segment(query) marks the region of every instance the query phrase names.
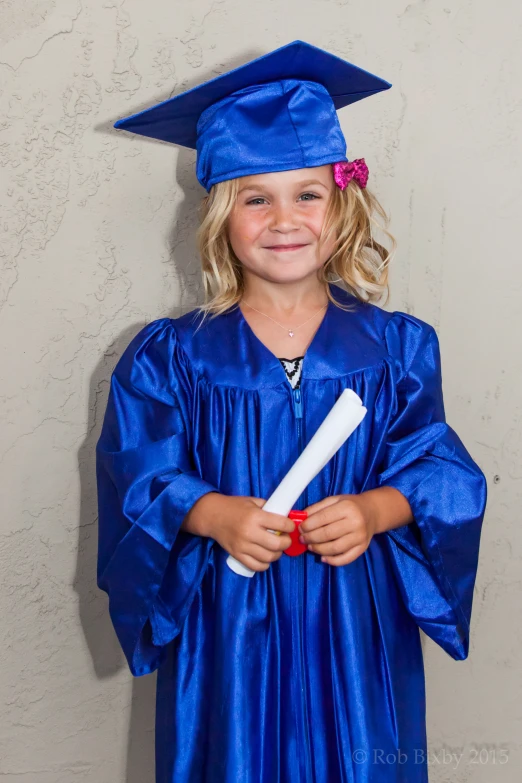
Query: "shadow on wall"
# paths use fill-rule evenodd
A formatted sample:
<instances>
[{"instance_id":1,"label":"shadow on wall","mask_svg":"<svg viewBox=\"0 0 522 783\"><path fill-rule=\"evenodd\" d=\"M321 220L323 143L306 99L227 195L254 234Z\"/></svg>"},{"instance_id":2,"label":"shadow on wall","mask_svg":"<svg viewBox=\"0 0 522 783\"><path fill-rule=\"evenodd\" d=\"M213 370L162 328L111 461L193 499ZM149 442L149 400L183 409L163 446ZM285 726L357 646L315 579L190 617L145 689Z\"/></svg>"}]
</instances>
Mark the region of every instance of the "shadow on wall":
<instances>
[{"instance_id":1,"label":"shadow on wall","mask_svg":"<svg viewBox=\"0 0 522 783\"><path fill-rule=\"evenodd\" d=\"M112 370L131 340L146 323L142 323L128 328L106 348L91 377L88 410L88 434L78 452L81 492L77 566L73 586L78 595L80 619L91 655L96 676L101 680L107 680L107 704L110 711L116 703L121 703L120 690L111 688L110 681L116 673L127 666L109 616L107 595L98 589L96 581L97 547L97 501L95 471L95 450L104 415ZM198 183L194 172L195 151L179 147L177 162L177 173L172 186L181 190L186 197L179 204L175 221L166 236L175 275L179 282L181 299L186 291L192 296L196 293L199 301L171 307L168 312L158 312L156 317L176 317L193 309L202 299L200 267L195 241L199 203L206 192ZM155 711L156 673L132 679L132 695L128 739L125 783L152 783L155 779ZM95 130L105 132L113 127L105 123ZM144 138L142 143L161 143ZM165 149L167 159L172 150ZM132 201L132 194L127 194L126 199ZM122 135L121 131L110 131ZM121 258L124 265L127 259Z\"/></svg>"}]
</instances>

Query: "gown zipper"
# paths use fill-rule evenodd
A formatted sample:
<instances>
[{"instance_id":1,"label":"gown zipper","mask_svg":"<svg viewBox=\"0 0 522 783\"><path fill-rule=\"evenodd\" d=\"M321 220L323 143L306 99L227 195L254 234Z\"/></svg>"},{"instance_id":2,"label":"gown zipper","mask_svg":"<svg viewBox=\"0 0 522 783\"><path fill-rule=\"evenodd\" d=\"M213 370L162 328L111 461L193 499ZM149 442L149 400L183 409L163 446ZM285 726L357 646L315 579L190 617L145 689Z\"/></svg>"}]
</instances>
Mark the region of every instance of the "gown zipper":
<instances>
[{"instance_id":1,"label":"gown zipper","mask_svg":"<svg viewBox=\"0 0 522 783\"><path fill-rule=\"evenodd\" d=\"M304 570L305 562L301 559L306 556L306 552L301 555L291 558L295 563L300 578L298 587L298 619L299 641L299 668L300 672L299 685L302 701L304 725L303 729L305 748L305 783L312 783L313 779L311 768L311 763L308 731L309 725L305 678L306 670L303 640L303 610L304 578ZM303 409L301 388L293 388L294 410L296 419L299 450L300 455L303 450L303 436L302 429ZM304 493L304 503L298 503L303 508L308 505L308 493L306 487Z\"/></svg>"}]
</instances>

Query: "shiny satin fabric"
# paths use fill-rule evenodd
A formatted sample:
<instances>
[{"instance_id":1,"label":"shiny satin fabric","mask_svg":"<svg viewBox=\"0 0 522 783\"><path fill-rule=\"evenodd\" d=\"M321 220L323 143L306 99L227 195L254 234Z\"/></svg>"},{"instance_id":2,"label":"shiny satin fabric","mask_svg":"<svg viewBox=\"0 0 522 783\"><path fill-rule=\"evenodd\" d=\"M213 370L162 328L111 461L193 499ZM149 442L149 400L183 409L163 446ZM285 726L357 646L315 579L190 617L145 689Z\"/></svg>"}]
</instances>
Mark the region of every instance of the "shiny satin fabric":
<instances>
[{"instance_id":1,"label":"shiny satin fabric","mask_svg":"<svg viewBox=\"0 0 522 783\"><path fill-rule=\"evenodd\" d=\"M319 166L340 161L346 161L346 143L332 98L326 88L320 83L296 79L282 79L269 83L248 85L208 107L201 115L197 124L197 156L196 175L201 185L209 191L212 185L222 180L267 172Z\"/></svg>"},{"instance_id":2,"label":"shiny satin fabric","mask_svg":"<svg viewBox=\"0 0 522 783\"><path fill-rule=\"evenodd\" d=\"M156 782L166 783L426 783L427 774L424 673L419 627L457 661L468 656L472 600L487 493L485 476L445 418L438 339L432 326L411 315L362 302L331 283L333 297L353 308L346 313L331 302L302 362L302 419L280 361L256 336L237 307L197 329L196 310L177 319L161 318L147 325L130 343L113 372L108 403L97 448L99 523L98 586L108 593L111 618L132 675L140 676L158 669L156 717ZM408 498L415 518L411 524L374 536L367 550L352 563L339 567L323 564L318 555L285 556L248 580L226 566L227 553L213 540L179 530L183 517L197 499L209 491L268 498L345 388L353 388L369 411L364 420L294 505L300 509L329 495L359 493L378 486L395 486Z\"/></svg>"}]
</instances>

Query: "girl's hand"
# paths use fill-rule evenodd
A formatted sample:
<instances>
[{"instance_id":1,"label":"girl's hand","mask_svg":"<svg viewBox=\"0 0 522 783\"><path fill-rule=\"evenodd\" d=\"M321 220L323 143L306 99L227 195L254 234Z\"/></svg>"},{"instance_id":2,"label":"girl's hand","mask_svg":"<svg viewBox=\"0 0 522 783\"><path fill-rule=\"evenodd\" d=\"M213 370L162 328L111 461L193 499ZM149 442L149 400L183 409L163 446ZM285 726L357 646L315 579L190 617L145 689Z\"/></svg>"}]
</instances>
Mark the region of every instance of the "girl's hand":
<instances>
[{"instance_id":1,"label":"girl's hand","mask_svg":"<svg viewBox=\"0 0 522 783\"><path fill-rule=\"evenodd\" d=\"M321 555L321 559L328 564L338 566L345 565L355 560L367 549L376 530L377 520L375 508L364 492L358 495L346 494L328 497L303 509L308 513L307 519L300 523L299 530L302 537L302 543L308 544L309 551Z\"/></svg>"},{"instance_id":2,"label":"girl's hand","mask_svg":"<svg viewBox=\"0 0 522 783\"><path fill-rule=\"evenodd\" d=\"M262 506L266 503L265 499L248 496L228 496L220 493L210 492L200 498L194 505L186 520L184 529L213 538L233 557L252 570L257 571L267 570L271 563L279 559L285 549L292 545L289 533L295 530L295 522L288 517L262 510ZM273 534L270 530L280 531L280 535Z\"/></svg>"}]
</instances>

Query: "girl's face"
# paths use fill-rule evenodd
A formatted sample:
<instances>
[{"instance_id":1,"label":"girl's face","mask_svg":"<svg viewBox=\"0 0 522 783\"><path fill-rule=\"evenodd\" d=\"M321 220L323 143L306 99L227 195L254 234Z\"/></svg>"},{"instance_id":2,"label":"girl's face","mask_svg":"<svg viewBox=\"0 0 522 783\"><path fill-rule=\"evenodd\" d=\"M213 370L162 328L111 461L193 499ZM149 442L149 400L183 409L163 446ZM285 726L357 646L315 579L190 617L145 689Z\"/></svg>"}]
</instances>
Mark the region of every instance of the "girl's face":
<instances>
[{"instance_id":1,"label":"girl's face","mask_svg":"<svg viewBox=\"0 0 522 783\"><path fill-rule=\"evenodd\" d=\"M322 266L334 251L335 239L325 243L318 256L318 241L330 197L335 185L331 164L318 167L267 173L242 177L236 202L229 217L228 232L230 242L237 257L248 271L257 276L273 282L287 282L298 281L312 274Z\"/></svg>"}]
</instances>

